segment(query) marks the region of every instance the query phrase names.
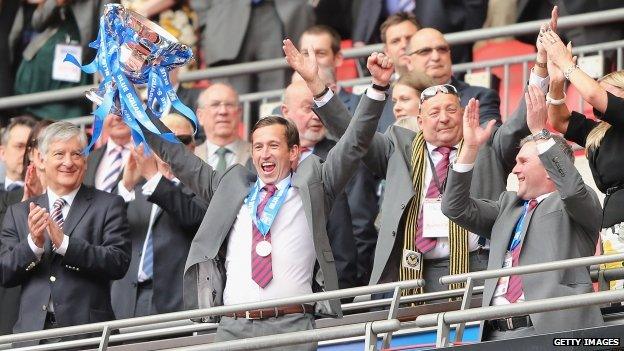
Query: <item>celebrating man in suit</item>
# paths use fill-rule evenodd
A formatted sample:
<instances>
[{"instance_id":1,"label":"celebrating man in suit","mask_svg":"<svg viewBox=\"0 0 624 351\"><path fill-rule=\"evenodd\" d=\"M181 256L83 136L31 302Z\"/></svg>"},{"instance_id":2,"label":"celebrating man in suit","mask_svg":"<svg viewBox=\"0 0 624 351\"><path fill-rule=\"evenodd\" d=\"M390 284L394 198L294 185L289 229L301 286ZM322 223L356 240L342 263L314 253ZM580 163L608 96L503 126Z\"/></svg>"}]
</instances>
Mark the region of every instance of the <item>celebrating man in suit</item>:
<instances>
[{"instance_id":1,"label":"celebrating man in suit","mask_svg":"<svg viewBox=\"0 0 624 351\"><path fill-rule=\"evenodd\" d=\"M124 277L130 260L130 242L123 200L119 197L82 185L86 167L86 159L82 152L87 144L86 136L74 125L68 122L57 122L47 127L37 141L45 169L47 193L27 201L11 206L6 213L0 239L2 246L0 253L0 281L4 287L22 285L19 318L13 330L17 333L110 320L114 318L110 300L110 281Z\"/></svg>"},{"instance_id":2,"label":"celebrating man in suit","mask_svg":"<svg viewBox=\"0 0 624 351\"><path fill-rule=\"evenodd\" d=\"M519 187L517 192L504 192L497 201L478 199L472 196L469 191L475 162L481 147L490 137L491 125L484 129L479 126L479 106L477 101L471 99L463 117L464 145L457 160L449 173L447 187L442 200L442 210L450 219L469 231L484 235L491 240L488 269L556 261L593 255L601 225L601 205L595 192L584 183L574 164L574 157L570 147L563 138L551 135L546 129L547 109L544 96L536 86L530 86L525 96L527 108L527 122L533 134L523 139L513 172L518 177ZM589 271L584 266L562 270L485 280L482 306L503 305L540 299L593 292ZM487 321L481 330L483 339L499 339L599 326L602 322L601 310L596 306L572 309Z\"/></svg>"},{"instance_id":3,"label":"celebrating man in suit","mask_svg":"<svg viewBox=\"0 0 624 351\"><path fill-rule=\"evenodd\" d=\"M257 176L249 172L244 166L234 165L221 172L216 171L180 145L167 143L156 135L145 132L149 145L168 164L183 183L209 202L207 213L191 245L184 275L184 297L188 307L203 307L234 304L295 296L322 290L336 290L338 286L334 261L326 230L328 216L334 201L353 174L360 159L365 154L383 105L384 94L371 88L362 99L358 111L346 133L328 154L324 162L314 155L309 156L292 171L299 158L300 149L298 132L294 124L281 117L267 117L258 121L252 131L252 157ZM227 315L222 318L216 336L216 340L228 340L314 328L313 314L314 307L306 305L293 305L263 310L248 311ZM377 84L387 85L393 66L383 54L372 53L368 66ZM341 315L339 301L334 300L317 304L318 311L334 315ZM307 345L306 349L316 349L315 345ZM289 349L304 349L300 345ZM269 200L272 204L264 208Z\"/></svg>"},{"instance_id":4,"label":"celebrating man in suit","mask_svg":"<svg viewBox=\"0 0 624 351\"><path fill-rule=\"evenodd\" d=\"M451 48L441 32L432 28L422 28L413 35L408 46L406 56L406 66L409 71L417 71L425 74L431 78L435 84L450 84L456 87L459 93L461 100L461 105L465 106L472 97L480 101L481 124L493 119L501 122L500 109L500 99L497 92L491 89L476 86L472 86L454 77L452 73L452 69Z\"/></svg>"},{"instance_id":5,"label":"celebrating man in suit","mask_svg":"<svg viewBox=\"0 0 624 351\"><path fill-rule=\"evenodd\" d=\"M237 163L242 165L246 164L250 157L250 147L249 143L241 139L238 134L238 129L241 121L242 111L236 90L232 86L222 83L216 83L207 88L200 96L198 100L198 118L206 133L206 142L198 146L195 150L195 154L216 170L223 171L230 166Z\"/></svg>"},{"instance_id":6,"label":"celebrating man in suit","mask_svg":"<svg viewBox=\"0 0 624 351\"><path fill-rule=\"evenodd\" d=\"M393 125L386 134L376 133L368 153L363 161L373 173L386 177L386 190L381 207L381 224L370 282L376 284L425 277L425 291L437 291L447 288L438 283L438 276L484 269L487 262L487 249L477 236L452 225L445 231L423 235L423 227L442 216L439 207L439 195L444 191L444 181L449 164L455 160L462 145L462 135L461 122L462 110L457 90L452 85L440 85L426 88L421 95L421 110L417 120L422 131L418 133ZM494 132L486 147L482 149L475 170L480 176L472 185L471 191L481 197L495 199L506 189L507 177L512 170L518 142L529 133L525 120L525 107L522 103L509 120ZM323 95L323 86L311 61L297 66L292 66L306 81L315 98L318 107L315 111L329 130L339 136L343 133L349 121L349 114L345 107L330 93ZM296 57L300 55L293 46L289 52Z\"/></svg>"},{"instance_id":7,"label":"celebrating man in suit","mask_svg":"<svg viewBox=\"0 0 624 351\"><path fill-rule=\"evenodd\" d=\"M121 319L182 310L182 279L186 257L193 237L207 209L207 205L174 177L167 165L152 154L148 156L144 154L141 146L133 153L124 169L123 179L118 186L119 193L128 204L127 211L133 250L129 269L124 278L113 282L111 289L113 308L116 318ZM179 140L192 152L195 147L193 140L193 128L189 120L177 114L171 113L161 119L166 126L171 129Z\"/></svg>"},{"instance_id":8,"label":"celebrating man in suit","mask_svg":"<svg viewBox=\"0 0 624 351\"><path fill-rule=\"evenodd\" d=\"M97 189L108 192L114 192L122 176L123 167L126 163L130 154L132 143L130 128L124 123L121 117L110 113L106 118L104 128L109 137L106 144L90 153L87 162L87 168L84 183Z\"/></svg>"}]
</instances>

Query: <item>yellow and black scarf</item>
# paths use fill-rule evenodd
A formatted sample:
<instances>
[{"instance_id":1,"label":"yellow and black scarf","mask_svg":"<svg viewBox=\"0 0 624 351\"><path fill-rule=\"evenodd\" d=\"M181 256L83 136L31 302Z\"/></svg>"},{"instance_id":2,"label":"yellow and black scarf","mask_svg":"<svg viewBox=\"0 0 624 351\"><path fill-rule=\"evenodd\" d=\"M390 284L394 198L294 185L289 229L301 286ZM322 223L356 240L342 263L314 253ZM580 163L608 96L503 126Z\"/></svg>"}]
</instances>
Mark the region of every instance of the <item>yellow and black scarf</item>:
<instances>
[{"instance_id":1,"label":"yellow and black scarf","mask_svg":"<svg viewBox=\"0 0 624 351\"><path fill-rule=\"evenodd\" d=\"M417 251L415 244L417 232L417 221L421 203L422 190L426 168L426 143L421 130L413 140L412 145L411 170L411 176L415 194L409 202L404 231L403 249ZM450 220L449 227L449 235L450 255L449 274L457 274L469 272L468 232ZM403 280L422 279L424 257L421 257L420 270L406 268L401 265L399 276L399 280ZM407 289L403 290L403 295L408 295L416 293L422 293L422 288L416 289ZM457 289L463 287L465 283L458 283L449 285L449 289Z\"/></svg>"}]
</instances>

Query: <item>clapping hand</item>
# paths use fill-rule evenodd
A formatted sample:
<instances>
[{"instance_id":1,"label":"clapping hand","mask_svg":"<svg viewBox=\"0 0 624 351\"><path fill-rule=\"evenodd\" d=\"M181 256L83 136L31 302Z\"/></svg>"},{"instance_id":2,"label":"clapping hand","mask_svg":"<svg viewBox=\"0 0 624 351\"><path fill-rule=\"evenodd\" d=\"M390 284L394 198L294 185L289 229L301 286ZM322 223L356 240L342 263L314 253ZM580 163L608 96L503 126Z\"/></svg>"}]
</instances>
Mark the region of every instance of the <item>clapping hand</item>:
<instances>
[{"instance_id":1,"label":"clapping hand","mask_svg":"<svg viewBox=\"0 0 624 351\"><path fill-rule=\"evenodd\" d=\"M371 74L373 84L384 86L388 85L392 76L394 72L393 64L389 57L382 53L373 52L367 59L367 67Z\"/></svg>"},{"instance_id":2,"label":"clapping hand","mask_svg":"<svg viewBox=\"0 0 624 351\"><path fill-rule=\"evenodd\" d=\"M545 97L540 88L534 85L529 85L525 94L525 101L527 108L527 124L532 134L534 134L539 132L546 128L547 124L546 123L548 116L548 108L545 101Z\"/></svg>"},{"instance_id":3,"label":"clapping hand","mask_svg":"<svg viewBox=\"0 0 624 351\"><path fill-rule=\"evenodd\" d=\"M45 241L45 229L47 228L50 217L46 209L37 205L33 201L29 205L28 224L28 228L32 239L35 245L42 249Z\"/></svg>"},{"instance_id":4,"label":"clapping hand","mask_svg":"<svg viewBox=\"0 0 624 351\"><path fill-rule=\"evenodd\" d=\"M558 15L558 7L554 5L551 15L550 22L547 24L543 24L540 29L540 33L537 38L536 44L537 52L537 56L540 62L545 62L547 58L547 52L541 41L542 33L546 32L549 29L555 32L557 31Z\"/></svg>"},{"instance_id":5,"label":"clapping hand","mask_svg":"<svg viewBox=\"0 0 624 351\"><path fill-rule=\"evenodd\" d=\"M32 163L28 165L24 181L24 194L22 200L23 201L32 197L37 196L42 194L44 190L40 180L38 176L36 166Z\"/></svg>"},{"instance_id":6,"label":"clapping hand","mask_svg":"<svg viewBox=\"0 0 624 351\"><path fill-rule=\"evenodd\" d=\"M567 46L561 41L560 37L553 31L548 29L540 34L540 38L538 39L546 50L548 56L548 60L555 64L559 69L564 70L568 68L569 66L574 65L574 59L572 53L571 42Z\"/></svg>"},{"instance_id":7,"label":"clapping hand","mask_svg":"<svg viewBox=\"0 0 624 351\"><path fill-rule=\"evenodd\" d=\"M480 126L479 117L479 104L478 100L471 98L464 111L463 118L463 133L464 143L463 148L478 150L490 137L492 133L492 130L496 121L494 120L489 120L485 128Z\"/></svg>"}]
</instances>

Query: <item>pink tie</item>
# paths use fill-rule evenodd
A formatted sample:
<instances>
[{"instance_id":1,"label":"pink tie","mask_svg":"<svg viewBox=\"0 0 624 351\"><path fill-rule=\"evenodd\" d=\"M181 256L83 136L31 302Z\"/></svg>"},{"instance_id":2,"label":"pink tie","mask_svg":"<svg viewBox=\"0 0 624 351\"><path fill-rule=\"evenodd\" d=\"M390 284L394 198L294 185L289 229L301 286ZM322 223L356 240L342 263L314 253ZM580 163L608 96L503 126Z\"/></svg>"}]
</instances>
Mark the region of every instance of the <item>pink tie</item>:
<instances>
[{"instance_id":1,"label":"pink tie","mask_svg":"<svg viewBox=\"0 0 624 351\"><path fill-rule=\"evenodd\" d=\"M522 294L523 292L522 279L520 275L512 275L509 280L508 288L505 297L510 303L515 303ZM518 266L519 257L521 250L522 242L512 250L512 267ZM537 208L538 202L534 199L529 200L528 209L525 215L523 212L523 216L528 215L536 206Z\"/></svg>"},{"instance_id":2,"label":"pink tie","mask_svg":"<svg viewBox=\"0 0 624 351\"><path fill-rule=\"evenodd\" d=\"M415 245L419 252L423 253L423 254L428 252L434 248L437 242L436 238L423 237L422 233L423 219L423 206L421 206L417 221L417 233ZM441 146L435 149L435 151L439 152L443 157L434 168L439 182L439 187L444 184L447 177L449 164L450 164L450 153L453 148ZM438 198L440 195L440 190L434 178L432 177L426 194L426 198Z\"/></svg>"},{"instance_id":3,"label":"pink tie","mask_svg":"<svg viewBox=\"0 0 624 351\"><path fill-rule=\"evenodd\" d=\"M265 240L271 243L270 230L264 238L260 231L258 229L256 225L252 221L252 236L253 234L251 251L252 255L252 279L262 288L266 287L273 277L272 272L272 261L271 254L264 257L261 256L256 253L256 245L260 242ZM261 218L264 208L271 197L275 194L277 187L272 184L268 184L261 188L267 192L258 206L256 215L257 219Z\"/></svg>"}]
</instances>

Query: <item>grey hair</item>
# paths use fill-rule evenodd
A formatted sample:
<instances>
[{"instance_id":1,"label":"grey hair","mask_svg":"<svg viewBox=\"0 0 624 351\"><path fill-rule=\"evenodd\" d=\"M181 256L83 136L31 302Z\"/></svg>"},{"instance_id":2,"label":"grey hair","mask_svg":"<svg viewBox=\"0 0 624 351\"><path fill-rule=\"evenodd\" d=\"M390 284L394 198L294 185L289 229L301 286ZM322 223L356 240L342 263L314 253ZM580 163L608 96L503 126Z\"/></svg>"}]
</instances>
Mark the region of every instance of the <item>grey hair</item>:
<instances>
[{"instance_id":1,"label":"grey hair","mask_svg":"<svg viewBox=\"0 0 624 351\"><path fill-rule=\"evenodd\" d=\"M24 126L32 129L36 123L36 121L33 117L25 115L26 116L20 116L11 118L9 123L7 127L2 131L1 140L0 138L1 145L6 146L8 143L10 133L15 127L20 126Z\"/></svg>"},{"instance_id":2,"label":"grey hair","mask_svg":"<svg viewBox=\"0 0 624 351\"><path fill-rule=\"evenodd\" d=\"M552 135L553 140L555 141L555 145L552 147L557 147L561 149L565 155L569 158L572 163L574 163L575 159L572 148L567 142L564 138L558 135ZM524 137L520 142L520 147L529 142L534 141L531 135Z\"/></svg>"},{"instance_id":3,"label":"grey hair","mask_svg":"<svg viewBox=\"0 0 624 351\"><path fill-rule=\"evenodd\" d=\"M79 127L69 122L63 121L59 121L48 126L40 135L37 140L40 153L45 157L47 154L49 146L52 142L59 141L66 141L72 138L77 137L82 148L84 149L87 144L87 136L81 131Z\"/></svg>"}]
</instances>

